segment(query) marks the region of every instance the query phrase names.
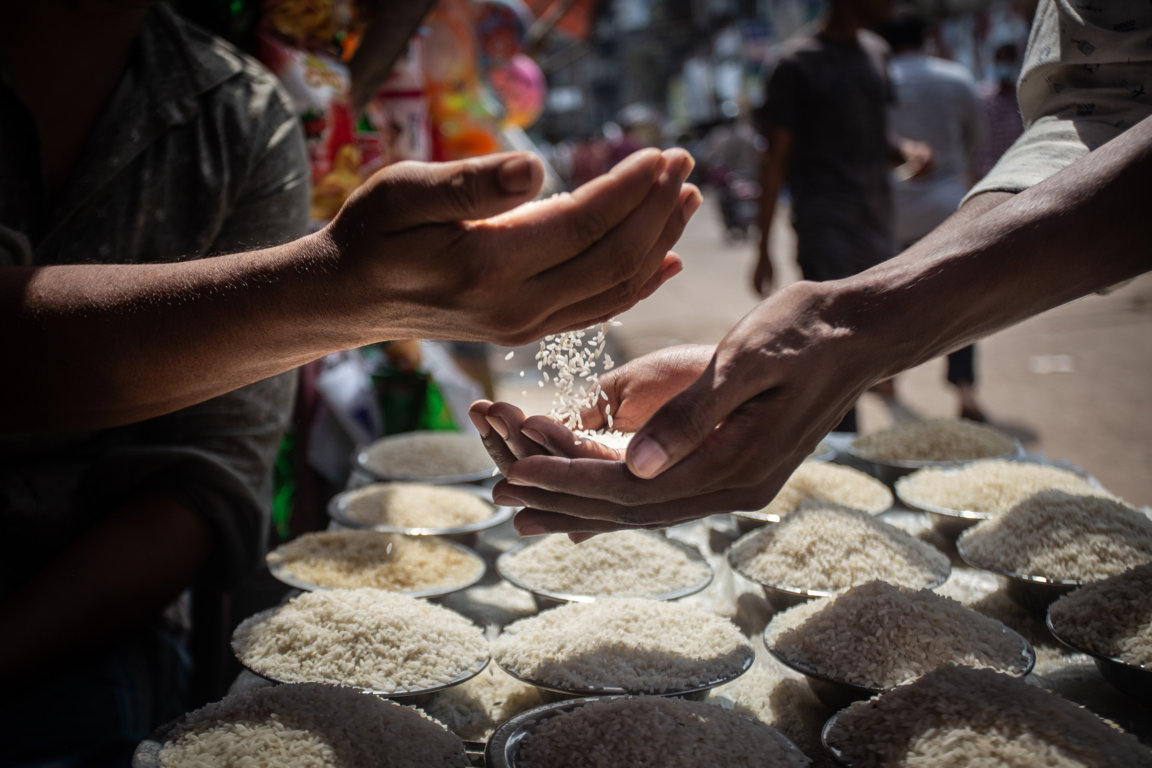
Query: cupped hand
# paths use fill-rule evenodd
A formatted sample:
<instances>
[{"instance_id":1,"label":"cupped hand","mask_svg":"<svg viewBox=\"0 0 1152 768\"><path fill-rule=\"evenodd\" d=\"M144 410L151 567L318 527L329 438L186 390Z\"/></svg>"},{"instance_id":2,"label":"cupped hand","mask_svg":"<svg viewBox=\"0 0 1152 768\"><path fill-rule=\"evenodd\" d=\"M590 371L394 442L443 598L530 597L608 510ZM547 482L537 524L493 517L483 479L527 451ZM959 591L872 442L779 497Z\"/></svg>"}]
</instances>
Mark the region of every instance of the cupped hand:
<instances>
[{"instance_id":1,"label":"cupped hand","mask_svg":"<svg viewBox=\"0 0 1152 768\"><path fill-rule=\"evenodd\" d=\"M798 283L762 302L731 330L702 369L688 357L664 374L689 380L685 387L673 382L649 398L635 394L637 418L646 418L628 448L626 462L610 457L591 458L566 448L553 428L541 443L523 437L525 432L542 431L545 425L531 418L518 422L524 455L504 456L504 478L493 490L497 502L525 508L516 518L517 529L525 535L547 532L591 533L633 527L661 527L721 512L756 509L769 502L794 469L831 430L863 390L880 377L879 350L862 351L865 345L846 343L853 330L854 314L829 307L819 284ZM613 392L636 393L653 385L656 366L647 366L643 357L618 372ZM620 428L626 428L622 400ZM532 446L548 447L547 455Z\"/></svg>"},{"instance_id":2,"label":"cupped hand","mask_svg":"<svg viewBox=\"0 0 1152 768\"><path fill-rule=\"evenodd\" d=\"M670 249L701 202L698 189L684 183L694 164L684 149L639 151L607 173L570 193L530 203L542 184L543 166L529 153L504 153L451 163L399 163L379 171L359 188L319 236L330 251L340 254L341 300L349 302L348 321L364 324L383 337L485 340L507 345L522 344L549 333L585 327L624 311L679 271L682 264Z\"/></svg>"}]
</instances>

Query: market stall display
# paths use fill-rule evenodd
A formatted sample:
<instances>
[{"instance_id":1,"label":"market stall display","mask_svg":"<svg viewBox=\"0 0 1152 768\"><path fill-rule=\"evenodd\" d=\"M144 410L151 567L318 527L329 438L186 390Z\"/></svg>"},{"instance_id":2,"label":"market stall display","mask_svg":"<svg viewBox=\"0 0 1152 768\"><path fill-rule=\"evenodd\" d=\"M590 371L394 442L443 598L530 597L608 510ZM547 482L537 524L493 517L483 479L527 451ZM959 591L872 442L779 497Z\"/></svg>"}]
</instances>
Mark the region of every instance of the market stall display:
<instances>
[{"instance_id":1,"label":"market stall display","mask_svg":"<svg viewBox=\"0 0 1152 768\"><path fill-rule=\"evenodd\" d=\"M456 613L426 601L371 588L357 588L302 593L285 604L249 617L234 630L232 645L237 658L247 669L265 678L284 683L320 682L357 688L396 698L420 696L463 682L479 673L489 661L489 647L481 629Z\"/></svg>"},{"instance_id":2,"label":"market stall display","mask_svg":"<svg viewBox=\"0 0 1152 768\"><path fill-rule=\"evenodd\" d=\"M915 768L937 766L961 754L966 764L998 765L1008 768L1030 768L1039 764L1071 768L1082 766L1152 766L1152 752L1132 735L1123 732L1090 712L1049 691L996 671L958 666L946 666L865 702L857 702L833 718L825 729L825 744L838 761L849 768Z\"/></svg>"},{"instance_id":3,"label":"market stall display","mask_svg":"<svg viewBox=\"0 0 1152 768\"><path fill-rule=\"evenodd\" d=\"M342 588L371 587L401 593L413 597L438 597L470 587L484 576L487 567L479 555L455 542L430 536L408 536L372 530L335 530L305 534L276 548L265 557L271 575L290 586L304 590Z\"/></svg>"},{"instance_id":4,"label":"market stall display","mask_svg":"<svg viewBox=\"0 0 1152 768\"><path fill-rule=\"evenodd\" d=\"M862 511L830 504L808 502L776 524L755 530L736 541L728 551L728 560L733 570L763 587L768 598L786 605L800 600L833 595L860 584L877 579L912 588L937 586L946 580L950 571L948 558L930 545Z\"/></svg>"},{"instance_id":5,"label":"market stall display","mask_svg":"<svg viewBox=\"0 0 1152 768\"><path fill-rule=\"evenodd\" d=\"M489 742L486 757L489 768L563 768L593 765L659 765L665 768L695 768L703 764L717 768L742 768L752 764L769 768L800 768L812 762L777 730L745 716L704 703L656 697L592 697L554 703L526 712L503 725Z\"/></svg>"},{"instance_id":6,"label":"market stall display","mask_svg":"<svg viewBox=\"0 0 1152 768\"><path fill-rule=\"evenodd\" d=\"M747 670L755 657L750 644L732 621L691 605L643 598L603 598L590 603L568 603L508 625L493 643L493 659L509 674L551 692L571 696L616 694L701 695L710 688L733 680Z\"/></svg>"},{"instance_id":7,"label":"market stall display","mask_svg":"<svg viewBox=\"0 0 1152 768\"><path fill-rule=\"evenodd\" d=\"M775 617L765 632L765 645L777 659L807 676L815 693L830 706L839 706L918 677L947 662L991 668L1021 677L1032 669L1036 656L1026 640L1003 625L928 589L910 590L875 581L854 588L836 597L797 606Z\"/></svg>"},{"instance_id":8,"label":"market stall display","mask_svg":"<svg viewBox=\"0 0 1152 768\"><path fill-rule=\"evenodd\" d=\"M856 509L876 515L892 508L893 496L887 486L862 471L843 465L820 461L806 460L796 469L770 503L760 510L734 513L743 528L750 529L764 523L777 523L807 501L826 502Z\"/></svg>"},{"instance_id":9,"label":"market stall display","mask_svg":"<svg viewBox=\"0 0 1152 768\"><path fill-rule=\"evenodd\" d=\"M676 599L698 592L706 587L712 579L712 569L695 549L657 533L638 531L619 531L600 535L577 546L564 535L548 535L509 550L497 558L496 567L502 577L533 594L544 607L571 601L590 601L599 597L635 596L662 599Z\"/></svg>"},{"instance_id":10,"label":"market stall display","mask_svg":"<svg viewBox=\"0 0 1152 768\"><path fill-rule=\"evenodd\" d=\"M418 711L381 698L337 686L305 683L255 689L232 695L189 713L137 748L132 764L148 768L192 768L196 766L245 764L311 766L339 764L348 768L461 768L469 765L461 740L438 723Z\"/></svg>"}]
</instances>

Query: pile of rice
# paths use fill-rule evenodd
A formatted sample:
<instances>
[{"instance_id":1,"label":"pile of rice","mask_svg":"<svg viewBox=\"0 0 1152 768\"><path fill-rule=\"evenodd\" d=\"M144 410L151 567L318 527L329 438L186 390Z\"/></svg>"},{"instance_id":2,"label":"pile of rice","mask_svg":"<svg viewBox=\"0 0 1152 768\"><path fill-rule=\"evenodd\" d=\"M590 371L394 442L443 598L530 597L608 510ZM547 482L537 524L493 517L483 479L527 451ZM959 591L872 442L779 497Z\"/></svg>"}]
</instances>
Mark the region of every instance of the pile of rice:
<instances>
[{"instance_id":1,"label":"pile of rice","mask_svg":"<svg viewBox=\"0 0 1152 768\"><path fill-rule=\"evenodd\" d=\"M499 665L521 679L559 690L581 692L611 688L633 693L665 693L700 689L717 681L734 678L746 669L753 654L750 645L733 622L692 605L641 598L607 598L588 603L569 603L508 625L492 645L493 657Z\"/></svg>"},{"instance_id":2,"label":"pile of rice","mask_svg":"<svg viewBox=\"0 0 1152 768\"><path fill-rule=\"evenodd\" d=\"M363 452L362 465L376 476L404 480L471 475L494 470L494 464L478 435L444 431L419 431L390 435L369 445Z\"/></svg>"},{"instance_id":3,"label":"pile of rice","mask_svg":"<svg viewBox=\"0 0 1152 768\"><path fill-rule=\"evenodd\" d=\"M656 597L700 585L710 577L710 568L700 559L694 559L688 553L661 534L643 531L626 530L602 534L576 545L564 534L547 535L520 549L507 552L498 559L498 569L509 579L531 590L585 596L623 596Z\"/></svg>"},{"instance_id":4,"label":"pile of rice","mask_svg":"<svg viewBox=\"0 0 1152 768\"><path fill-rule=\"evenodd\" d=\"M468 741L483 742L490 738L498 726L516 715L545 703L541 688L519 681L495 665L489 665L482 673L461 684L435 694L430 702L422 706L424 713L444 724L459 737Z\"/></svg>"},{"instance_id":5,"label":"pile of rice","mask_svg":"<svg viewBox=\"0 0 1152 768\"><path fill-rule=\"evenodd\" d=\"M376 483L342 494L343 514L351 520L369 526L382 526L398 529L451 529L482 522L494 515L494 508L475 493L455 488L415 483Z\"/></svg>"},{"instance_id":6,"label":"pile of rice","mask_svg":"<svg viewBox=\"0 0 1152 768\"><path fill-rule=\"evenodd\" d=\"M933 768L951 765L978 765L1002 768L1067 768L1152 766L1152 753L1132 735L1119 730L1095 715L1052 692L991 670L946 665L907 685L901 686L865 702L856 702L839 715L826 734L828 744L838 752L843 762L856 768Z\"/></svg>"},{"instance_id":7,"label":"pile of rice","mask_svg":"<svg viewBox=\"0 0 1152 768\"><path fill-rule=\"evenodd\" d=\"M802 503L808 501L827 502L864 511L873 514L878 514L890 508L893 501L892 493L884 484L863 472L846 466L816 461L804 461L793 473L769 505L756 512L746 514L751 517L777 521L796 510Z\"/></svg>"},{"instance_id":8,"label":"pile of rice","mask_svg":"<svg viewBox=\"0 0 1152 768\"><path fill-rule=\"evenodd\" d=\"M187 714L168 736L157 757L162 768L203 768L207 766L273 765L294 768L435 768L461 768L469 764L461 740L439 724L411 708L349 689L317 684L299 684L254 689L233 695Z\"/></svg>"},{"instance_id":9,"label":"pile of rice","mask_svg":"<svg viewBox=\"0 0 1152 768\"><path fill-rule=\"evenodd\" d=\"M1082 649L1098 655L1118 659L1126 663L1152 670L1152 564L1146 564L1099 582L1086 585L1056 600L1049 608L1049 619L1057 634Z\"/></svg>"},{"instance_id":10,"label":"pile of rice","mask_svg":"<svg viewBox=\"0 0 1152 768\"><path fill-rule=\"evenodd\" d=\"M859 456L878 461L909 461L955 462L1009 455L1016 450L1016 444L1010 437L991 427L968 421L945 419L936 419L901 424L888 429L856 438L852 444L853 451Z\"/></svg>"},{"instance_id":11,"label":"pile of rice","mask_svg":"<svg viewBox=\"0 0 1152 768\"><path fill-rule=\"evenodd\" d=\"M959 468L932 468L922 469L898 480L896 484L897 496L907 504L918 507L931 507L959 512L964 511L990 516L1001 514L1032 494L1045 490L1059 490L1076 494L1108 496L1109 494L1074 472L1038 463L1001 460L987 460L974 462Z\"/></svg>"},{"instance_id":12,"label":"pile of rice","mask_svg":"<svg viewBox=\"0 0 1152 768\"><path fill-rule=\"evenodd\" d=\"M369 587L303 593L284 605L246 619L235 630L231 644L238 659L255 673L282 682L323 682L389 693L415 692L449 684L470 672L478 672L489 658L489 646L481 630L459 614L425 601Z\"/></svg>"},{"instance_id":13,"label":"pile of rice","mask_svg":"<svg viewBox=\"0 0 1152 768\"><path fill-rule=\"evenodd\" d=\"M1006 631L1005 626L931 590L904 590L876 580L850 590L834 598L802 604L776 616L769 627L764 641L779 657L804 666L828 678L872 689L890 688L949 662L978 667L987 667L1019 675L1027 674L1029 664L1024 655L1026 644L1020 636Z\"/></svg>"},{"instance_id":14,"label":"pile of rice","mask_svg":"<svg viewBox=\"0 0 1152 768\"><path fill-rule=\"evenodd\" d=\"M733 543L729 558L734 568L745 577L761 584L783 588L837 592L865 582L878 579L903 586L916 588L938 584L945 580L950 570L948 558L930 545L861 511L831 504L807 502L777 524L752 531Z\"/></svg>"},{"instance_id":15,"label":"pile of rice","mask_svg":"<svg viewBox=\"0 0 1152 768\"><path fill-rule=\"evenodd\" d=\"M1058 491L1045 491L1026 498L998 517L983 521L964 532L957 543L965 556L985 566L1015 574L1078 582L1096 581L1152 561L1152 519L1135 509L1109 498L1070 494Z\"/></svg>"},{"instance_id":16,"label":"pile of rice","mask_svg":"<svg viewBox=\"0 0 1152 768\"><path fill-rule=\"evenodd\" d=\"M399 592L418 592L447 589L473 583L486 571L484 561L478 555L441 539L424 536L407 536L370 530L336 530L305 534L277 548L265 557L269 567L298 581L328 588L372 587Z\"/></svg>"},{"instance_id":17,"label":"pile of rice","mask_svg":"<svg viewBox=\"0 0 1152 768\"><path fill-rule=\"evenodd\" d=\"M659 766L663 768L746 768L753 765L765 768L797 768L810 765L810 761L784 736L763 723L707 703L655 697L624 697L604 700L591 700L540 722L526 734L517 752L516 765L522 768L586 768L590 766Z\"/></svg>"}]
</instances>

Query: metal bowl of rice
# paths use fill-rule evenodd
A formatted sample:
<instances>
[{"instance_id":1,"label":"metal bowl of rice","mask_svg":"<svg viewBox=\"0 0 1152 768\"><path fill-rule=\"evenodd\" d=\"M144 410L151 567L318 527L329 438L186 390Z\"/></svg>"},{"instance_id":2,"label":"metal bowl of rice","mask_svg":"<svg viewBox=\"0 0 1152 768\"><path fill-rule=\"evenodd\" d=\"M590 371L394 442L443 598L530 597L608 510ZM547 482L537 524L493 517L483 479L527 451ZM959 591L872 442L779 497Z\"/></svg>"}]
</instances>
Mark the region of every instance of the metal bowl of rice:
<instances>
[{"instance_id":1,"label":"metal bowl of rice","mask_svg":"<svg viewBox=\"0 0 1152 768\"><path fill-rule=\"evenodd\" d=\"M1018 457L1022 452L1022 447L1017 440L987 425L962 420L936 419L898 425L879 432L859 435L844 449L844 453L855 463L891 487L901 477L920 469L958 466L978 459Z\"/></svg>"},{"instance_id":2,"label":"metal bowl of rice","mask_svg":"<svg viewBox=\"0 0 1152 768\"><path fill-rule=\"evenodd\" d=\"M707 765L716 768L742 768L753 764L767 768L800 768L812 763L785 735L757 719L707 703L646 696L596 696L549 703L515 716L499 727L489 740L484 754L487 768L549 768L563 760L563 768L575 765L659 765L665 768L683 768ZM532 756L550 737L552 741L569 740L575 744L558 755ZM609 720L622 725L617 728L589 728L580 711L587 706L584 715L609 714ZM646 716L649 708L663 712L662 729L654 729ZM567 734L564 729L571 721L573 730ZM573 720L556 720L574 715ZM599 753L588 757L593 749Z\"/></svg>"},{"instance_id":3,"label":"metal bowl of rice","mask_svg":"<svg viewBox=\"0 0 1152 768\"><path fill-rule=\"evenodd\" d=\"M733 512L739 532L744 533L768 523L777 523L805 502L828 502L861 510L878 516L893 507L893 494L885 484L858 469L830 462L809 459L799 465L769 504L760 510Z\"/></svg>"},{"instance_id":4,"label":"metal bowl of rice","mask_svg":"<svg viewBox=\"0 0 1152 768\"><path fill-rule=\"evenodd\" d=\"M513 564L519 556L544 543L544 539L531 540L518 544L501 554L494 563L500 576L513 585L530 593L540 611L571 602L591 602L603 596L623 596L646 597L658 600L676 600L698 593L708 587L714 576L712 567L697 548L657 532L624 530L600 535L578 545L574 545L576 552L587 551L595 547L605 546L617 539L632 539L648 542L647 546L667 549L665 557L675 556L692 570L690 575L685 568L684 578L676 584L657 587L650 590L637 589L635 583L618 582L596 591L588 589L562 588L536 583L518 573ZM589 565L583 575L600 574L605 578L611 578L607 570ZM545 539L568 541L564 534L554 534ZM562 562L557 560L550 569L557 574ZM653 551L653 556L661 556Z\"/></svg>"},{"instance_id":5,"label":"metal bowl of rice","mask_svg":"<svg viewBox=\"0 0 1152 768\"><path fill-rule=\"evenodd\" d=\"M1050 612L1045 618L1045 623L1049 631L1056 640L1071 650L1091 657L1102 677L1115 688L1133 698L1146 704L1152 704L1152 669L1128 662L1117 657L1100 654L1072 640L1054 624Z\"/></svg>"},{"instance_id":6,"label":"metal bowl of rice","mask_svg":"<svg viewBox=\"0 0 1152 768\"><path fill-rule=\"evenodd\" d=\"M391 482L377 482L338 493L330 499L327 508L331 520L347 528L366 528L384 532L414 536L438 536L452 539L464 545L473 545L479 533L498 527L510 520L515 511L513 507L492 504L490 489L481 486L457 485L450 487L425 483Z\"/></svg>"},{"instance_id":7,"label":"metal bowl of rice","mask_svg":"<svg viewBox=\"0 0 1152 768\"><path fill-rule=\"evenodd\" d=\"M981 561L968 552L962 535L956 542L956 553L966 564L974 568L996 574L1003 577L1007 580L1005 591L1014 602L1038 616L1043 615L1054 600L1082 586L1083 581L1067 579L1059 579L1036 575L1016 573Z\"/></svg>"},{"instance_id":8,"label":"metal bowl of rice","mask_svg":"<svg viewBox=\"0 0 1152 768\"><path fill-rule=\"evenodd\" d=\"M468 433L445 431L417 431L390 435L379 439L357 451L354 457L355 467L374 481L402 481L435 484L454 484L482 482L495 476L496 467L478 435Z\"/></svg>"}]
</instances>

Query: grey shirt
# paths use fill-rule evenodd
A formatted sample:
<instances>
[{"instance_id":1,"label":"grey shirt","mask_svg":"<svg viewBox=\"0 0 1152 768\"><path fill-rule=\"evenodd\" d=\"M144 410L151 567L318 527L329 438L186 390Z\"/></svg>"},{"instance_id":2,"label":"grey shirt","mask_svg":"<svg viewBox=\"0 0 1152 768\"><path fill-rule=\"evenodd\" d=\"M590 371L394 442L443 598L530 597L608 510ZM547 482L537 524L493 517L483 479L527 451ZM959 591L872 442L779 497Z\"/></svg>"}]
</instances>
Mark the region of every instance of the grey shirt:
<instances>
[{"instance_id":1,"label":"grey shirt","mask_svg":"<svg viewBox=\"0 0 1152 768\"><path fill-rule=\"evenodd\" d=\"M308 165L302 134L291 104L271 74L227 44L182 21L162 4L152 9L136 42L129 65L87 144L66 188L50 206L43 188L34 119L6 78L0 83L0 266L160 262L202 258L285 242L306 232L308 217ZM110 508L142 488L157 489L185 501L208 521L214 534L215 556L208 578L220 586L235 580L259 562L267 529L272 464L290 414L295 378L287 373L166 416L118 428L85 433L0 435L0 539L14 544L0 566L0 599ZM68 349L44 349L42 353L67 357ZM19 361L9 361L8 375L19 375Z\"/></svg>"},{"instance_id":2,"label":"grey shirt","mask_svg":"<svg viewBox=\"0 0 1152 768\"><path fill-rule=\"evenodd\" d=\"M808 279L830 279L852 275L894 255L893 214L888 174L892 155L886 112L892 93L886 70L887 44L875 34L862 30L854 43L833 42L818 36L788 42L767 84L763 123L788 130L795 137L787 176L800 265Z\"/></svg>"}]
</instances>

